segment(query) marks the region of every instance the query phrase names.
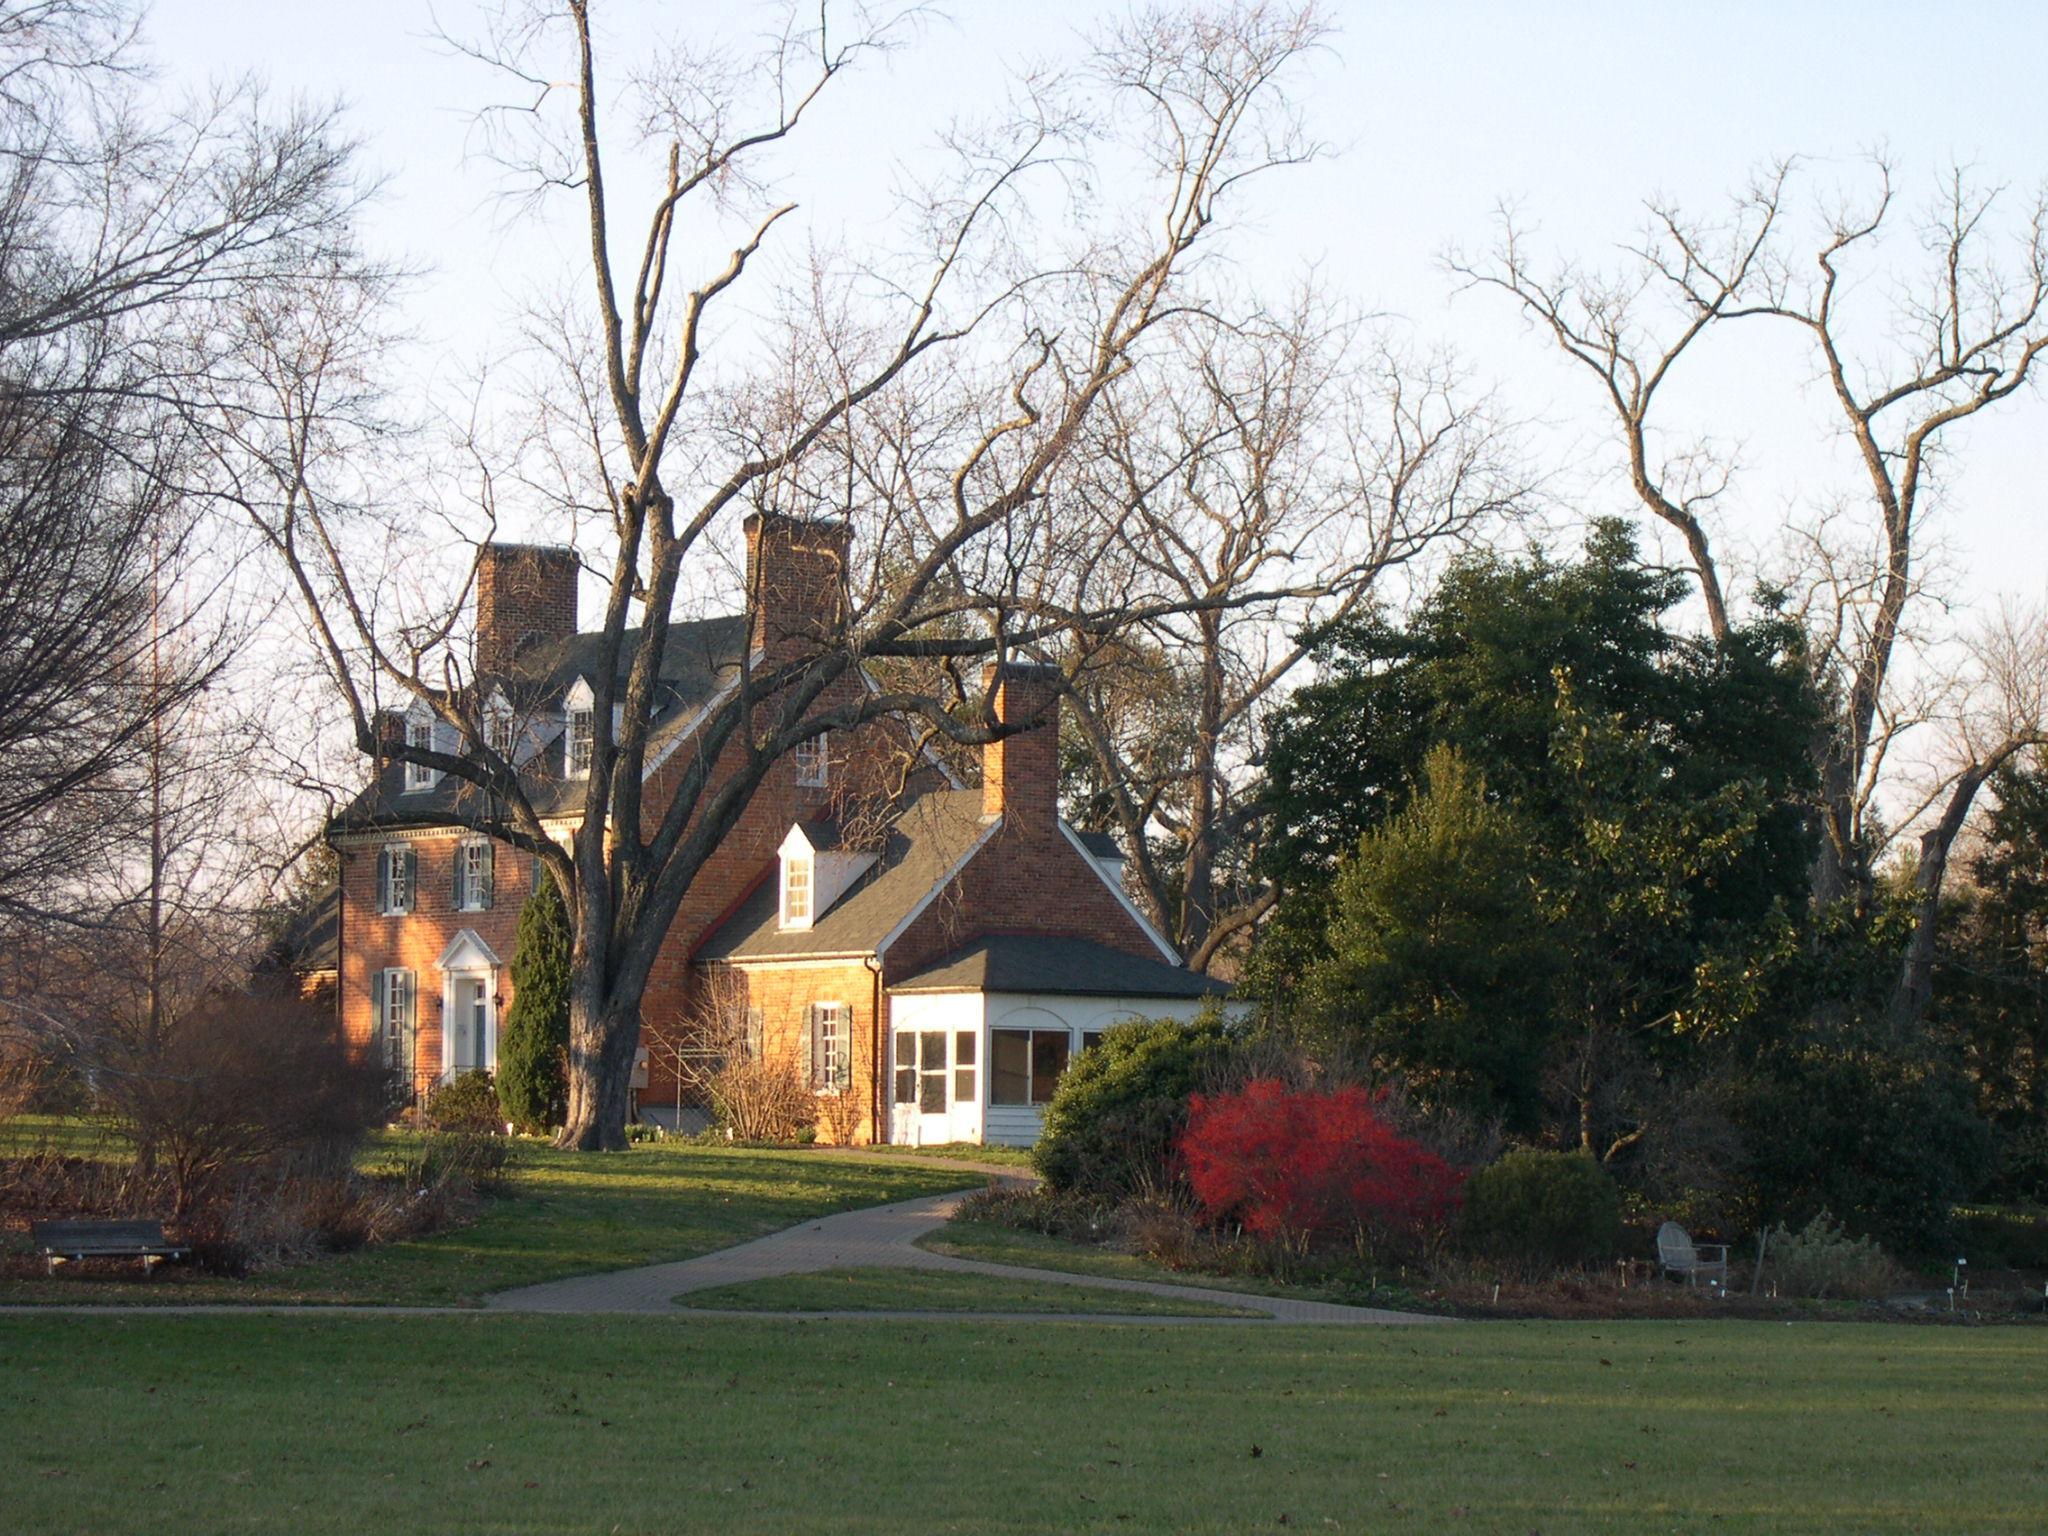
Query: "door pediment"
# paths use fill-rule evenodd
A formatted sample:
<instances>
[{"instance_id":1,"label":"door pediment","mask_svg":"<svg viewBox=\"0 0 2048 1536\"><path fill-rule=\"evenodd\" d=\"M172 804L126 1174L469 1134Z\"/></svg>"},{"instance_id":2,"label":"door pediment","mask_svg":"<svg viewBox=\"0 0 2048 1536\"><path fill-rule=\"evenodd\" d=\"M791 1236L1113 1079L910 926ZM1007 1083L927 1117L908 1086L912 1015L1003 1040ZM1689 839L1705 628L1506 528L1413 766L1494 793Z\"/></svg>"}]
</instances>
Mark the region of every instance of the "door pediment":
<instances>
[{"instance_id":1,"label":"door pediment","mask_svg":"<svg viewBox=\"0 0 2048 1536\"><path fill-rule=\"evenodd\" d=\"M501 960L473 929L464 928L455 934L436 961L437 968L444 972L464 970L497 969L502 965Z\"/></svg>"}]
</instances>

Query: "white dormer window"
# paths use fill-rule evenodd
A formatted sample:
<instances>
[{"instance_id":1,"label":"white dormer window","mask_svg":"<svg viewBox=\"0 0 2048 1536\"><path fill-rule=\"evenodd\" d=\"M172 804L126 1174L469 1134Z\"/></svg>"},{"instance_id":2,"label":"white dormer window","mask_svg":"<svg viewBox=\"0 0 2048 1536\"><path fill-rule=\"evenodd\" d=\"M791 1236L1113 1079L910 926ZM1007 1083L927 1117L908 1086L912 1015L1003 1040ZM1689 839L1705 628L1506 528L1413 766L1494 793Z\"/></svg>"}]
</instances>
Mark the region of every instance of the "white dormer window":
<instances>
[{"instance_id":1,"label":"white dormer window","mask_svg":"<svg viewBox=\"0 0 2048 1536\"><path fill-rule=\"evenodd\" d=\"M520 738L516 718L501 693L494 693L485 708L483 720L484 743L490 751L509 760L514 756Z\"/></svg>"},{"instance_id":2,"label":"white dormer window","mask_svg":"<svg viewBox=\"0 0 2048 1536\"><path fill-rule=\"evenodd\" d=\"M876 852L839 849L829 826L800 824L793 825L779 847L779 926L786 929L810 929L876 861Z\"/></svg>"},{"instance_id":3,"label":"white dormer window","mask_svg":"<svg viewBox=\"0 0 2048 1536\"><path fill-rule=\"evenodd\" d=\"M569 709L567 716L566 739L566 773L571 778L583 778L588 776L591 768L594 740L594 711L588 707Z\"/></svg>"},{"instance_id":4,"label":"white dormer window","mask_svg":"<svg viewBox=\"0 0 2048 1536\"><path fill-rule=\"evenodd\" d=\"M821 788L827 786L829 771L828 735L822 733L798 743L794 751L797 784L801 787Z\"/></svg>"},{"instance_id":5,"label":"white dormer window","mask_svg":"<svg viewBox=\"0 0 2048 1536\"><path fill-rule=\"evenodd\" d=\"M441 775L433 767L410 761L405 764L404 784L406 792L415 792L430 789L437 783ZM435 745L433 724L430 718L409 718L406 727L406 743L408 747L431 751Z\"/></svg>"},{"instance_id":6,"label":"white dormer window","mask_svg":"<svg viewBox=\"0 0 2048 1536\"><path fill-rule=\"evenodd\" d=\"M813 909L813 860L808 854L785 856L782 865L781 927L810 927Z\"/></svg>"}]
</instances>

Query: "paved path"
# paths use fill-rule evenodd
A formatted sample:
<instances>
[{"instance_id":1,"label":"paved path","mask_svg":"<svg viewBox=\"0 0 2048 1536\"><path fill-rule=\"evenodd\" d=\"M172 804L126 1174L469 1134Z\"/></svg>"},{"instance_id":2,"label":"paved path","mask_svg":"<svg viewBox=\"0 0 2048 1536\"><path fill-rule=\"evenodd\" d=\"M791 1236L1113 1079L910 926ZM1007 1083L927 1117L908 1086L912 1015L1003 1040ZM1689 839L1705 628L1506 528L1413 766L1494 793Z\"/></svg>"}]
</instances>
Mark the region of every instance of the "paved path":
<instances>
[{"instance_id":1,"label":"paved path","mask_svg":"<svg viewBox=\"0 0 2048 1536\"><path fill-rule=\"evenodd\" d=\"M524 1287L487 1297L487 1310L549 1313L674 1314L674 1298L696 1291L833 1268L921 1268L1131 1292L1255 1310L1266 1315L1256 1319L1180 1319L1184 1322L1272 1322L1324 1324L1404 1324L1444 1321L1425 1315L1288 1298L1265 1297L1192 1286L1120 1279L970 1260L932 1253L914 1246L917 1239L943 1225L968 1192L963 1191L834 1215L699 1258ZM969 1320L1114 1320L1153 1323L1167 1320L1152 1316L941 1312L781 1313L762 1315ZM723 1316L750 1315L720 1310Z\"/></svg>"}]
</instances>

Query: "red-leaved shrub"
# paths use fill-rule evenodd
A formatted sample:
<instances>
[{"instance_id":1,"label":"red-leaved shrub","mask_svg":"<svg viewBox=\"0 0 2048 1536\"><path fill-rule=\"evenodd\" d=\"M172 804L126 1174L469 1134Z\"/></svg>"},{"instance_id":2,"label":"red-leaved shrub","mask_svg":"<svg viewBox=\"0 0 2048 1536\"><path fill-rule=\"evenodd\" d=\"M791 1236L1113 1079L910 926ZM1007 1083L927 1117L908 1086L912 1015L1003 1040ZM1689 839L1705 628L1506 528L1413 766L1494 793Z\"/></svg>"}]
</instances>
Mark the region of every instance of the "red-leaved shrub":
<instances>
[{"instance_id":1,"label":"red-leaved shrub","mask_svg":"<svg viewBox=\"0 0 2048 1536\"><path fill-rule=\"evenodd\" d=\"M1234 1218L1259 1238L1299 1243L1334 1234L1414 1239L1443 1224L1457 1207L1463 1174L1425 1147L1396 1133L1375 1111L1375 1099L1357 1085L1329 1091L1295 1090L1278 1080L1261 1077L1235 1093L1191 1097L1180 1150L1194 1194L1212 1219Z\"/></svg>"}]
</instances>

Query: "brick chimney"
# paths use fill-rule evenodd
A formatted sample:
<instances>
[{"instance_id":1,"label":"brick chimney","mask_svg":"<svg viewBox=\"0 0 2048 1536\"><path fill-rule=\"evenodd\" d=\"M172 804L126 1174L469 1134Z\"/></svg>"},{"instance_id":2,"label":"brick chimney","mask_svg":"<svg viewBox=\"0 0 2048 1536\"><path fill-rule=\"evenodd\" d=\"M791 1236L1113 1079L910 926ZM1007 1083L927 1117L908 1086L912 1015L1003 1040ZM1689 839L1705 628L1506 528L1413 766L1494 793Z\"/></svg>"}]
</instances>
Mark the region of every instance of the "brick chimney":
<instances>
[{"instance_id":1,"label":"brick chimney","mask_svg":"<svg viewBox=\"0 0 2048 1536\"><path fill-rule=\"evenodd\" d=\"M985 666L983 682L998 723L1032 722L1014 734L991 742L983 748L983 817L1005 816L1014 829L1050 831L1057 826L1059 775L1059 670L1051 666L1013 662Z\"/></svg>"},{"instance_id":2,"label":"brick chimney","mask_svg":"<svg viewBox=\"0 0 2048 1536\"><path fill-rule=\"evenodd\" d=\"M783 655L829 645L838 637L847 615L847 568L851 536L850 524L842 519L807 519L779 513L755 513L746 517L746 598L753 616L751 644L754 649Z\"/></svg>"},{"instance_id":3,"label":"brick chimney","mask_svg":"<svg viewBox=\"0 0 2048 1536\"><path fill-rule=\"evenodd\" d=\"M479 676L503 676L516 668L530 650L576 634L579 562L573 550L557 546L491 543L483 547L478 564L475 669Z\"/></svg>"}]
</instances>

